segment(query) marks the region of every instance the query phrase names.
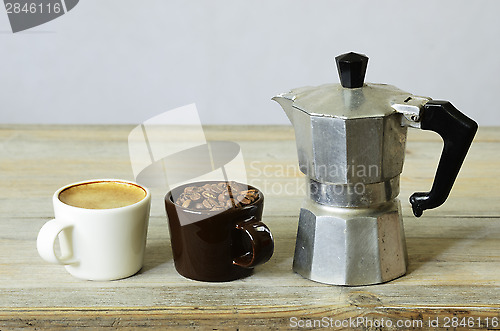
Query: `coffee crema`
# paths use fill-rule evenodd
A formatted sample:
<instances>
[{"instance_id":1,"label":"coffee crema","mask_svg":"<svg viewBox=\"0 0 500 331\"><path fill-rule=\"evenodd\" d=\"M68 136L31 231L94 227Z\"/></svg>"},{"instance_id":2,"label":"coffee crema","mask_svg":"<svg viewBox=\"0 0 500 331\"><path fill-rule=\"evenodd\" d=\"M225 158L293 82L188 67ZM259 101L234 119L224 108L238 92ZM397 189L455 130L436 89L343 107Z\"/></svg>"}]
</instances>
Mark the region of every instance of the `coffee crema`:
<instances>
[{"instance_id":1,"label":"coffee crema","mask_svg":"<svg viewBox=\"0 0 500 331\"><path fill-rule=\"evenodd\" d=\"M146 197L146 192L141 188L135 185L123 182L105 181L100 182L93 182L80 184L64 189L59 195L59 200L68 205L86 209L109 209L118 208L134 204L140 201Z\"/></svg>"}]
</instances>

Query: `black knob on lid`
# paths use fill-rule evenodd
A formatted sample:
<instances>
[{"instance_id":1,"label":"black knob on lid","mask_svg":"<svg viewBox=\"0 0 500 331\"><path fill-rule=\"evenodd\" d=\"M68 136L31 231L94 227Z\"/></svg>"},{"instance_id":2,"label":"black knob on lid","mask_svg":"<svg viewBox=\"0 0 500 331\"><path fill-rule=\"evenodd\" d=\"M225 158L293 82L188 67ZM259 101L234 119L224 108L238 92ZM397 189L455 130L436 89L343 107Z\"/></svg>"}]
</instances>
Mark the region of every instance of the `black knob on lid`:
<instances>
[{"instance_id":1,"label":"black knob on lid","mask_svg":"<svg viewBox=\"0 0 500 331\"><path fill-rule=\"evenodd\" d=\"M363 86L368 61L368 57L362 54L352 52L340 55L335 58L336 61L341 83L342 86L346 88L358 88Z\"/></svg>"}]
</instances>

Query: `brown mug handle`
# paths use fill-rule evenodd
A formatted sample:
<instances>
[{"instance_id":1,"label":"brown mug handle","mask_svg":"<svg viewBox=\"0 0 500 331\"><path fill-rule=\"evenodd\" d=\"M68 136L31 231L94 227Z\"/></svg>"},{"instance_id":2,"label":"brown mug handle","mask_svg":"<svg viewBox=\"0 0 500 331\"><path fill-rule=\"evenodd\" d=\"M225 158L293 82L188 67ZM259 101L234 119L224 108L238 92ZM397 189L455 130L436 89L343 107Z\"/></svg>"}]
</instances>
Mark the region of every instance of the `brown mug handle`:
<instances>
[{"instance_id":1,"label":"brown mug handle","mask_svg":"<svg viewBox=\"0 0 500 331\"><path fill-rule=\"evenodd\" d=\"M272 235L268 227L264 223L255 220L253 216L249 219L241 222L236 225L236 229L243 231L245 236L247 236L251 244L251 250L240 256L234 259L233 264L246 268L252 268L268 261L273 254L274 248L274 243Z\"/></svg>"}]
</instances>

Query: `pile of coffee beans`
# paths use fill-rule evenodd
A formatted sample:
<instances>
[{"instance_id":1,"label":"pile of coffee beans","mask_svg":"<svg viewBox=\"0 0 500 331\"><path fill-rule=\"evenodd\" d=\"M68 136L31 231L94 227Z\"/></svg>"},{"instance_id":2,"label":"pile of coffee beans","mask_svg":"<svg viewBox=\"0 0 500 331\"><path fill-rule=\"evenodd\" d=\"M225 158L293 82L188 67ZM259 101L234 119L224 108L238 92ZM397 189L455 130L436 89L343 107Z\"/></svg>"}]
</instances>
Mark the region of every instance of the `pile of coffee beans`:
<instances>
[{"instance_id":1,"label":"pile of coffee beans","mask_svg":"<svg viewBox=\"0 0 500 331\"><path fill-rule=\"evenodd\" d=\"M246 185L232 181L230 182L220 182L192 185L185 187L183 192L176 198L175 203L180 206L189 209L201 211L220 211L232 208L236 208L251 204L259 198L259 192L255 189L250 188Z\"/></svg>"}]
</instances>

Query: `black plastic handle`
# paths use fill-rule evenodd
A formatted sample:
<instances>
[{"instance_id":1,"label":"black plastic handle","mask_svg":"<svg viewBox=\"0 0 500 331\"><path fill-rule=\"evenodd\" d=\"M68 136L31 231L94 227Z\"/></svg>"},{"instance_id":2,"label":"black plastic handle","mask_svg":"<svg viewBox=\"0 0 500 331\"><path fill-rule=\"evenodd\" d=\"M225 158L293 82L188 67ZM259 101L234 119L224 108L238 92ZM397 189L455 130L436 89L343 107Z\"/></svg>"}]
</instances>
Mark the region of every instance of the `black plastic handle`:
<instances>
[{"instance_id":1,"label":"black plastic handle","mask_svg":"<svg viewBox=\"0 0 500 331\"><path fill-rule=\"evenodd\" d=\"M432 187L430 192L416 192L410 198L414 215L419 218L424 210L435 208L443 204L448 197L463 162L477 130L478 126L476 122L466 116L454 107L450 102L446 101L431 100L425 104L422 112L421 123L421 129L435 131L443 138L444 145L443 149Z\"/></svg>"}]
</instances>

